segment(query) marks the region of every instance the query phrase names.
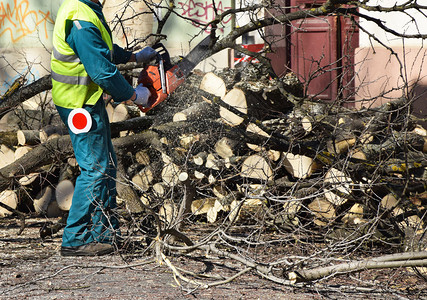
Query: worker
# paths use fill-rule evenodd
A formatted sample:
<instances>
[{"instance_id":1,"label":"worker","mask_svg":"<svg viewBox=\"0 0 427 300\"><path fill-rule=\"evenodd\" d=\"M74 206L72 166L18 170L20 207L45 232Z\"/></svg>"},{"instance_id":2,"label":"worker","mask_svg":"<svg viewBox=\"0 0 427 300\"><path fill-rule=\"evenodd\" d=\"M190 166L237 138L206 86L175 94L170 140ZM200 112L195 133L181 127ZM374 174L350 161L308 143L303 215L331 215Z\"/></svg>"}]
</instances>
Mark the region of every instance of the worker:
<instances>
[{"instance_id":1,"label":"worker","mask_svg":"<svg viewBox=\"0 0 427 300\"><path fill-rule=\"evenodd\" d=\"M154 49L147 47L136 53L126 51L113 43L111 33L102 11L102 5L96 0L65 0L58 11L53 34L53 48L51 60L52 94L53 101L63 122L67 125L76 159L81 171L76 181L72 203L62 237L61 256L92 256L109 254L115 250L114 244L119 233L119 222L114 213L116 206L116 157L112 144L108 117L102 95L105 90L117 102L130 101L145 107L151 92L140 84L134 89L118 71L116 64L131 62L144 63L150 62L156 54Z\"/></svg>"}]
</instances>

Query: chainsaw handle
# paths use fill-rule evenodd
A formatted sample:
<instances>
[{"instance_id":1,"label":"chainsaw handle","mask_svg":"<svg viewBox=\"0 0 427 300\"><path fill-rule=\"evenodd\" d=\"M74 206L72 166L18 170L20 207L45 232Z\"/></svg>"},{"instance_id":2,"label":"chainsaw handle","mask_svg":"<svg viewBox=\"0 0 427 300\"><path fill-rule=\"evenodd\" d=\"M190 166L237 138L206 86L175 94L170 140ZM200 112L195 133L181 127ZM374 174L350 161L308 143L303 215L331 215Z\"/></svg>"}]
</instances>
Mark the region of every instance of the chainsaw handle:
<instances>
[{"instance_id":1,"label":"chainsaw handle","mask_svg":"<svg viewBox=\"0 0 427 300\"><path fill-rule=\"evenodd\" d=\"M166 71L172 67L171 61L169 53L165 47L162 43L158 43L152 46L152 47L157 53L157 57L156 62L159 63L162 59L164 63L165 72Z\"/></svg>"},{"instance_id":2,"label":"chainsaw handle","mask_svg":"<svg viewBox=\"0 0 427 300\"><path fill-rule=\"evenodd\" d=\"M147 106L146 107L139 105L138 106L141 111L145 113L146 112L147 112L165 100L167 100L166 99L168 95L162 92L158 91L157 91L151 86L149 88L151 95L148 100L147 102Z\"/></svg>"}]
</instances>

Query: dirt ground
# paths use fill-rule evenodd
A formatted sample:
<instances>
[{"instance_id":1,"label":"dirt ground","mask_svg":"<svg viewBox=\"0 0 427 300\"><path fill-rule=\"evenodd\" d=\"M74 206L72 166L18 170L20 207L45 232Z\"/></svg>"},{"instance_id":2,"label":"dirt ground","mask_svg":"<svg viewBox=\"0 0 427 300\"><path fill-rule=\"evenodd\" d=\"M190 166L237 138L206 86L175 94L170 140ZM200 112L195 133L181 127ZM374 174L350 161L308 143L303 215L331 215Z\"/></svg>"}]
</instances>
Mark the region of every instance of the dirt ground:
<instances>
[{"instance_id":1,"label":"dirt ground","mask_svg":"<svg viewBox=\"0 0 427 300\"><path fill-rule=\"evenodd\" d=\"M42 219L26 219L27 226L21 235L17 235L19 228L15 219L2 219L0 223L0 299L387 299L427 299L427 282L406 269L395 271L386 270L371 272L363 272L358 275L324 281L315 285L308 285L293 287L277 284L250 273L244 275L231 282L206 289L202 287L197 288L180 280L175 280L170 268L165 265L152 264L144 264L149 257L140 253L123 252L101 257L60 257L59 252L61 232L48 239L42 240L38 237ZM212 273L218 268L225 267L220 260L210 259L208 264L202 257L176 256L168 257L177 268L181 267L196 273ZM227 263L227 268L233 270L233 263Z\"/></svg>"}]
</instances>

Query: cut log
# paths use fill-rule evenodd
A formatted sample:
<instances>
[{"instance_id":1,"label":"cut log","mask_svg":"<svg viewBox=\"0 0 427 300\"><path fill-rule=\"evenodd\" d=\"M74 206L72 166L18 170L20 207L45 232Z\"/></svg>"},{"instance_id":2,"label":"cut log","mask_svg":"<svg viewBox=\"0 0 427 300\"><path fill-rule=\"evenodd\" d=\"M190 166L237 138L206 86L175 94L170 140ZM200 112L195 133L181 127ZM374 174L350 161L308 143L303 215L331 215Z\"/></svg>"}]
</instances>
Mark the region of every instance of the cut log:
<instances>
[{"instance_id":1,"label":"cut log","mask_svg":"<svg viewBox=\"0 0 427 300\"><path fill-rule=\"evenodd\" d=\"M150 164L150 160L151 162L150 156L146 150L140 150L142 151L138 151L135 155L135 158L138 163L144 166L146 166Z\"/></svg>"},{"instance_id":2,"label":"cut log","mask_svg":"<svg viewBox=\"0 0 427 300\"><path fill-rule=\"evenodd\" d=\"M413 130L413 133L420 135L424 137L427 137L427 129L422 126L418 125L417 124Z\"/></svg>"},{"instance_id":3,"label":"cut log","mask_svg":"<svg viewBox=\"0 0 427 300\"><path fill-rule=\"evenodd\" d=\"M217 163L217 160L215 156L211 153L210 152L207 156L206 160L205 167L209 169L218 170L220 169Z\"/></svg>"},{"instance_id":4,"label":"cut log","mask_svg":"<svg viewBox=\"0 0 427 300\"><path fill-rule=\"evenodd\" d=\"M202 166L205 162L208 155L206 152L202 151L193 156L193 162L198 166Z\"/></svg>"},{"instance_id":5,"label":"cut log","mask_svg":"<svg viewBox=\"0 0 427 300\"><path fill-rule=\"evenodd\" d=\"M355 149L351 149L349 152L349 157L354 158L352 159L365 160L366 162L367 158L366 155L359 149L361 148L357 148Z\"/></svg>"},{"instance_id":6,"label":"cut log","mask_svg":"<svg viewBox=\"0 0 427 300\"><path fill-rule=\"evenodd\" d=\"M220 200L224 198L228 195L229 191L229 189L223 184L216 184L212 187L212 191L215 196Z\"/></svg>"},{"instance_id":7,"label":"cut log","mask_svg":"<svg viewBox=\"0 0 427 300\"><path fill-rule=\"evenodd\" d=\"M152 117L144 116L142 117L138 117L124 121L119 122L111 123L110 128L111 126L111 134L113 138L116 137L120 136L121 132L133 131L134 132L140 132L149 128L153 123L154 118Z\"/></svg>"},{"instance_id":8,"label":"cut log","mask_svg":"<svg viewBox=\"0 0 427 300\"><path fill-rule=\"evenodd\" d=\"M321 198L317 198L309 204L308 207L311 213L313 214L314 218L314 223L319 226L325 226L336 217L336 213L334 208L332 204L328 200Z\"/></svg>"},{"instance_id":9,"label":"cut log","mask_svg":"<svg viewBox=\"0 0 427 300\"><path fill-rule=\"evenodd\" d=\"M130 116L127 104L121 103L115 107L114 110L113 115L112 122L117 122L126 120L130 119Z\"/></svg>"},{"instance_id":10,"label":"cut log","mask_svg":"<svg viewBox=\"0 0 427 300\"><path fill-rule=\"evenodd\" d=\"M269 163L262 156L258 155L251 155L244 160L241 167L241 176L244 177L256 179L264 181L269 181L273 179L273 171Z\"/></svg>"},{"instance_id":11,"label":"cut log","mask_svg":"<svg viewBox=\"0 0 427 300\"><path fill-rule=\"evenodd\" d=\"M179 142L182 147L187 150L191 148L193 145L199 141L200 141L200 134L188 133L187 134L183 134L178 137Z\"/></svg>"},{"instance_id":12,"label":"cut log","mask_svg":"<svg viewBox=\"0 0 427 300\"><path fill-rule=\"evenodd\" d=\"M202 90L214 95L222 98L225 96L226 92L226 86L224 80L213 73L211 72L207 72L203 77L199 87Z\"/></svg>"},{"instance_id":13,"label":"cut log","mask_svg":"<svg viewBox=\"0 0 427 300\"><path fill-rule=\"evenodd\" d=\"M189 174L186 172L181 172L178 176L178 180L181 182L186 182L189 178Z\"/></svg>"},{"instance_id":14,"label":"cut log","mask_svg":"<svg viewBox=\"0 0 427 300\"><path fill-rule=\"evenodd\" d=\"M72 203L72 199L74 191L74 185L72 181L70 180L61 180L56 187L55 194L56 201L58 205L59 208L64 211L68 211L70 208Z\"/></svg>"},{"instance_id":15,"label":"cut log","mask_svg":"<svg viewBox=\"0 0 427 300\"><path fill-rule=\"evenodd\" d=\"M146 167L143 169L134 176L133 175L132 180L131 180L138 190L144 191L148 191L154 178L152 169L150 167Z\"/></svg>"},{"instance_id":16,"label":"cut log","mask_svg":"<svg viewBox=\"0 0 427 300\"><path fill-rule=\"evenodd\" d=\"M178 209L176 205L174 203L170 202L167 202L161 206L159 210L159 216L160 220L164 222L169 225L175 220L178 214Z\"/></svg>"},{"instance_id":17,"label":"cut log","mask_svg":"<svg viewBox=\"0 0 427 300\"><path fill-rule=\"evenodd\" d=\"M3 145L0 145L0 168L2 168L10 164L15 161L15 155L13 150L5 145L1 144Z\"/></svg>"},{"instance_id":18,"label":"cut log","mask_svg":"<svg viewBox=\"0 0 427 300\"><path fill-rule=\"evenodd\" d=\"M9 131L10 128L13 131L14 128L18 128L17 124L12 125L13 121L12 123L11 121L14 117L15 114L13 110L8 109L8 112L5 113L2 109L1 112L1 116L0 120L1 128L5 128L9 129L4 131ZM16 135L16 131L15 129L15 133Z\"/></svg>"},{"instance_id":19,"label":"cut log","mask_svg":"<svg viewBox=\"0 0 427 300\"><path fill-rule=\"evenodd\" d=\"M350 148L354 146L356 142L356 138L351 136L350 137L344 138L339 139L332 142L332 141L328 143L328 151L331 153L341 154L346 153L348 152Z\"/></svg>"},{"instance_id":20,"label":"cut log","mask_svg":"<svg viewBox=\"0 0 427 300\"><path fill-rule=\"evenodd\" d=\"M400 202L397 197L397 196L391 193L383 197L381 201L381 206L385 209L390 210L392 215L395 216L404 215L405 211L400 205L399 206ZM416 215L412 215L403 220L403 221L399 222L399 226L403 228L409 226L413 228L422 228L423 226L423 221Z\"/></svg>"},{"instance_id":21,"label":"cut log","mask_svg":"<svg viewBox=\"0 0 427 300\"><path fill-rule=\"evenodd\" d=\"M111 103L107 103L105 108L106 108L107 113L110 123L114 122L113 121L114 108L112 104Z\"/></svg>"},{"instance_id":22,"label":"cut log","mask_svg":"<svg viewBox=\"0 0 427 300\"><path fill-rule=\"evenodd\" d=\"M244 100L241 96L240 102L232 102L223 101L226 103L243 112L251 118L262 121L276 117L289 110L293 105L283 93L275 81L268 80L264 81L241 81L234 85L234 88L223 97L226 99L229 93L234 90L238 89L245 95Z\"/></svg>"},{"instance_id":23,"label":"cut log","mask_svg":"<svg viewBox=\"0 0 427 300\"><path fill-rule=\"evenodd\" d=\"M33 201L35 212L41 214L46 214L48 209L49 204L50 204L53 199L53 194L54 196L53 190L51 186L46 186L41 190Z\"/></svg>"},{"instance_id":24,"label":"cut log","mask_svg":"<svg viewBox=\"0 0 427 300\"><path fill-rule=\"evenodd\" d=\"M319 167L317 163L311 158L307 156L289 153L283 153L283 158L282 163L285 169L295 178L304 179L311 176Z\"/></svg>"},{"instance_id":25,"label":"cut log","mask_svg":"<svg viewBox=\"0 0 427 300\"><path fill-rule=\"evenodd\" d=\"M3 144L9 147L12 147L18 145L18 141L17 132L13 131L1 131L0 129L0 140L2 143ZM0 123L0 125L4 125L2 124Z\"/></svg>"},{"instance_id":26,"label":"cut log","mask_svg":"<svg viewBox=\"0 0 427 300\"><path fill-rule=\"evenodd\" d=\"M329 188L325 188L325 193L324 195L326 199L335 205L340 205L347 201L346 197L351 193L351 189L352 181L344 172L334 168L332 168L327 171L325 175L324 182L332 186Z\"/></svg>"},{"instance_id":27,"label":"cut log","mask_svg":"<svg viewBox=\"0 0 427 300\"><path fill-rule=\"evenodd\" d=\"M140 200L142 205L149 207L150 207L150 203L152 202L149 196L145 195L141 195Z\"/></svg>"},{"instance_id":28,"label":"cut log","mask_svg":"<svg viewBox=\"0 0 427 300\"><path fill-rule=\"evenodd\" d=\"M57 201L53 199L49 204L47 208L46 216L49 218L56 218L62 215L63 215L63 211L59 208Z\"/></svg>"},{"instance_id":29,"label":"cut log","mask_svg":"<svg viewBox=\"0 0 427 300\"><path fill-rule=\"evenodd\" d=\"M153 186L152 187L154 195L159 198L163 198L166 195L168 187L165 183L161 182L160 182L153 184Z\"/></svg>"},{"instance_id":30,"label":"cut log","mask_svg":"<svg viewBox=\"0 0 427 300\"><path fill-rule=\"evenodd\" d=\"M215 206L215 204L216 198L204 198L202 199L198 199L193 201L191 205L191 211L194 215L198 215L207 214L209 210L210 209Z\"/></svg>"},{"instance_id":31,"label":"cut log","mask_svg":"<svg viewBox=\"0 0 427 300\"><path fill-rule=\"evenodd\" d=\"M200 180L201 180L206 177L205 173L197 171L198 170L194 170L194 178Z\"/></svg>"},{"instance_id":32,"label":"cut log","mask_svg":"<svg viewBox=\"0 0 427 300\"><path fill-rule=\"evenodd\" d=\"M5 190L1 192L0 193L0 202L8 206L13 209L16 209L18 205L18 197L15 191L11 190ZM0 217L3 217L8 216L12 214L12 212L2 207L0 207Z\"/></svg>"},{"instance_id":33,"label":"cut log","mask_svg":"<svg viewBox=\"0 0 427 300\"><path fill-rule=\"evenodd\" d=\"M313 128L313 126L312 122L310 118L306 116L304 116L301 120L301 122L302 126L306 133L307 134L311 132Z\"/></svg>"},{"instance_id":34,"label":"cut log","mask_svg":"<svg viewBox=\"0 0 427 300\"><path fill-rule=\"evenodd\" d=\"M144 208L141 203L140 198L137 193L135 189L131 187L131 185L125 171L124 172L124 167L123 159L118 159L117 170L117 183L116 187L117 191L118 199L121 199L125 204L127 209L132 213L140 213L144 211ZM117 156L120 158L121 156Z\"/></svg>"},{"instance_id":35,"label":"cut log","mask_svg":"<svg viewBox=\"0 0 427 300\"><path fill-rule=\"evenodd\" d=\"M210 208L207 213L206 215L207 217L207 221L210 223L214 223L216 220L218 215L218 211L215 207L215 206L211 208ZM217 202L218 201L214 202L217 203Z\"/></svg>"},{"instance_id":36,"label":"cut log","mask_svg":"<svg viewBox=\"0 0 427 300\"><path fill-rule=\"evenodd\" d=\"M24 186L28 186L33 183L39 178L40 174L41 173L31 173L27 175L26 175L19 179L19 183Z\"/></svg>"},{"instance_id":37,"label":"cut log","mask_svg":"<svg viewBox=\"0 0 427 300\"><path fill-rule=\"evenodd\" d=\"M301 210L302 206L301 200L297 199L293 200L291 200L284 203L283 206L283 212L286 217L286 220L283 220L287 223L289 223L295 226L296 226L300 223L299 219L297 215L300 210Z\"/></svg>"},{"instance_id":38,"label":"cut log","mask_svg":"<svg viewBox=\"0 0 427 300\"><path fill-rule=\"evenodd\" d=\"M396 196L392 194L388 194L382 198L381 202L381 206L385 209L387 209L391 211L397 207L399 203Z\"/></svg>"},{"instance_id":39,"label":"cut log","mask_svg":"<svg viewBox=\"0 0 427 300\"><path fill-rule=\"evenodd\" d=\"M256 125L250 122L246 128L246 131L252 133L263 136L268 137L270 135ZM264 149L263 147L258 145L247 143L247 146L251 149L258 152Z\"/></svg>"},{"instance_id":40,"label":"cut log","mask_svg":"<svg viewBox=\"0 0 427 300\"><path fill-rule=\"evenodd\" d=\"M174 114L173 118L173 122L185 121L189 121L193 122L195 121L199 121L203 122L205 120L209 118L213 118L218 116L218 114L217 110L215 110L213 105L206 101L202 101L195 104L181 111Z\"/></svg>"},{"instance_id":41,"label":"cut log","mask_svg":"<svg viewBox=\"0 0 427 300\"><path fill-rule=\"evenodd\" d=\"M247 114L248 110L247 106L246 97L244 93L241 89L233 88L223 97L223 101L229 105L233 107L244 114ZM222 121L231 126L236 126L242 123L244 119L242 117L238 116L227 109L223 107L220 107L220 114Z\"/></svg>"},{"instance_id":42,"label":"cut log","mask_svg":"<svg viewBox=\"0 0 427 300\"><path fill-rule=\"evenodd\" d=\"M118 122L123 121L134 118L139 117L140 115L139 109L135 107L127 105L125 103L121 103L115 107L112 119L112 122Z\"/></svg>"},{"instance_id":43,"label":"cut log","mask_svg":"<svg viewBox=\"0 0 427 300\"><path fill-rule=\"evenodd\" d=\"M63 125L59 125L57 126L53 125L49 125L42 128L39 133L39 139L42 144L50 139L56 138L60 136L67 135L68 133L68 129Z\"/></svg>"},{"instance_id":44,"label":"cut log","mask_svg":"<svg viewBox=\"0 0 427 300\"><path fill-rule=\"evenodd\" d=\"M173 163L168 163L170 164L166 164L161 173L161 177L164 183L165 183L170 186L172 186L176 185L179 181L179 175L181 172L180 168L177 165Z\"/></svg>"},{"instance_id":45,"label":"cut log","mask_svg":"<svg viewBox=\"0 0 427 300\"><path fill-rule=\"evenodd\" d=\"M413 149L427 153L427 138L420 135L409 132L405 133L399 132L394 132L391 134L379 144L364 144L358 147L358 151L362 152L365 160L372 161L377 161L381 157L385 157L389 156L394 153L399 152L405 151L405 145L409 145Z\"/></svg>"},{"instance_id":46,"label":"cut log","mask_svg":"<svg viewBox=\"0 0 427 300\"><path fill-rule=\"evenodd\" d=\"M67 164L72 168L78 168L79 165L78 164L76 159L74 158L76 157L72 157L67 159Z\"/></svg>"},{"instance_id":47,"label":"cut log","mask_svg":"<svg viewBox=\"0 0 427 300\"><path fill-rule=\"evenodd\" d=\"M255 197L260 197L264 195L268 188L265 184L261 184L253 183L248 184L244 183L246 184L238 184L237 187L237 191L244 194L248 196Z\"/></svg>"},{"instance_id":48,"label":"cut log","mask_svg":"<svg viewBox=\"0 0 427 300\"><path fill-rule=\"evenodd\" d=\"M257 218L262 217L262 213L265 209L265 205L261 199L245 199L242 204L240 200L233 200L230 205L230 212L228 217L231 222L238 222L236 221L245 222L254 222Z\"/></svg>"},{"instance_id":49,"label":"cut log","mask_svg":"<svg viewBox=\"0 0 427 300\"><path fill-rule=\"evenodd\" d=\"M224 137L215 143L215 150L218 155L223 158L230 158L230 157L238 155L236 149L240 144L239 142L231 139L227 137Z\"/></svg>"},{"instance_id":50,"label":"cut log","mask_svg":"<svg viewBox=\"0 0 427 300\"><path fill-rule=\"evenodd\" d=\"M15 160L19 159L20 158L33 149L31 148L33 147L25 146L21 146L23 147L18 147L15 149L15 153L14 154Z\"/></svg>"},{"instance_id":51,"label":"cut log","mask_svg":"<svg viewBox=\"0 0 427 300\"><path fill-rule=\"evenodd\" d=\"M245 144L251 149L258 152L265 151L267 151L268 158L272 161L276 161L280 158L281 154L280 151L268 149L268 150L264 147L266 146L252 144L250 143ZM266 137L270 137L270 135L263 130L258 126L252 123L249 123L246 129L246 132L252 133Z\"/></svg>"},{"instance_id":52,"label":"cut log","mask_svg":"<svg viewBox=\"0 0 427 300\"><path fill-rule=\"evenodd\" d=\"M343 217L342 220L344 224L355 225L359 224L363 222L364 206L361 204L355 203L350 209Z\"/></svg>"}]
</instances>

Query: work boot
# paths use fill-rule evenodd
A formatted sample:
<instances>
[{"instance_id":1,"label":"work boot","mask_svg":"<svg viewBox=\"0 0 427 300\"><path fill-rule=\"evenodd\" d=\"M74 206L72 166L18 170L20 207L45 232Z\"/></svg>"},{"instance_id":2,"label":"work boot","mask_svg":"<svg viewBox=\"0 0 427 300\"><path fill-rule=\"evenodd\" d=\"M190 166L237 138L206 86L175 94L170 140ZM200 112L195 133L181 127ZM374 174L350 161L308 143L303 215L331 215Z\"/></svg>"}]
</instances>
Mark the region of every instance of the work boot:
<instances>
[{"instance_id":1,"label":"work boot","mask_svg":"<svg viewBox=\"0 0 427 300\"><path fill-rule=\"evenodd\" d=\"M114 247L110 244L100 243L93 242L85 245L74 247L69 247L61 246L60 254L63 256L99 256L108 254L114 251Z\"/></svg>"}]
</instances>

